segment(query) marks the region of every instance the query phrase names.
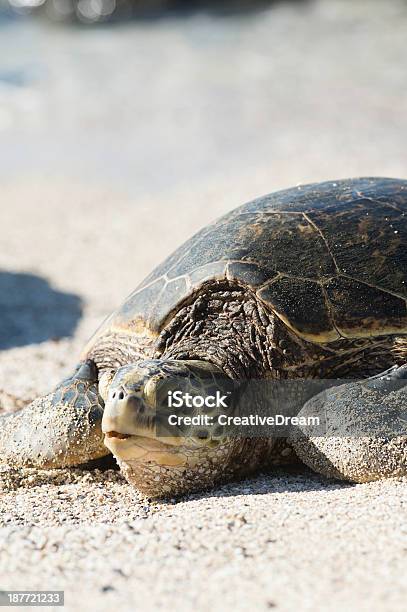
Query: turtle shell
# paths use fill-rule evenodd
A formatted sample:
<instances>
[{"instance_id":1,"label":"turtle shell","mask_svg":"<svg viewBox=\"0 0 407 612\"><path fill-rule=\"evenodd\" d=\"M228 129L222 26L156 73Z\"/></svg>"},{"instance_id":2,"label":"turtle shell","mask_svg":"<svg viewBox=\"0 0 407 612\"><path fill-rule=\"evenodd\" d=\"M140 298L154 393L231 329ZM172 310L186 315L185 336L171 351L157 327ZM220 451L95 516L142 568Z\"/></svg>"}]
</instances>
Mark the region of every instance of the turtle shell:
<instances>
[{"instance_id":1,"label":"turtle shell","mask_svg":"<svg viewBox=\"0 0 407 612\"><path fill-rule=\"evenodd\" d=\"M169 318L181 307L182 303L207 281L226 279L250 288L282 321L304 339L320 343L335 341L340 337L351 338L375 336L407 332L407 181L381 178L362 178L301 186L264 196L237 208L201 230L158 266L108 319L96 336L111 328L137 333L142 330L153 336L158 335Z\"/></svg>"}]
</instances>

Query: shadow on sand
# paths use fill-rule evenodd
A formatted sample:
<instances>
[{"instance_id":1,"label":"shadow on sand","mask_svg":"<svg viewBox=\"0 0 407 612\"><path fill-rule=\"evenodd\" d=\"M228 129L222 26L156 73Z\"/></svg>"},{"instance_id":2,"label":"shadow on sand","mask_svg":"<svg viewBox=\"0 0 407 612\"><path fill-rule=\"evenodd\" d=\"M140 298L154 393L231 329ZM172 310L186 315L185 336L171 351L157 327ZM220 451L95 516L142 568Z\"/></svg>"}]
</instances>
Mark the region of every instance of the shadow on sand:
<instances>
[{"instance_id":1,"label":"shadow on sand","mask_svg":"<svg viewBox=\"0 0 407 612\"><path fill-rule=\"evenodd\" d=\"M347 488L355 486L353 483L326 478L314 472L303 464L299 463L291 466L275 467L269 471L258 474L246 479L228 483L202 492L193 493L170 500L163 499L159 502L165 505L172 505L179 502L188 502L203 499L232 497L246 495L253 496L274 493L297 493L334 490Z\"/></svg>"},{"instance_id":2,"label":"shadow on sand","mask_svg":"<svg viewBox=\"0 0 407 612\"><path fill-rule=\"evenodd\" d=\"M31 274L6 272L0 270L0 350L56 339L73 335L77 324L82 314L82 302L80 297L74 294L62 292L52 288L46 280L38 276Z\"/></svg>"}]
</instances>

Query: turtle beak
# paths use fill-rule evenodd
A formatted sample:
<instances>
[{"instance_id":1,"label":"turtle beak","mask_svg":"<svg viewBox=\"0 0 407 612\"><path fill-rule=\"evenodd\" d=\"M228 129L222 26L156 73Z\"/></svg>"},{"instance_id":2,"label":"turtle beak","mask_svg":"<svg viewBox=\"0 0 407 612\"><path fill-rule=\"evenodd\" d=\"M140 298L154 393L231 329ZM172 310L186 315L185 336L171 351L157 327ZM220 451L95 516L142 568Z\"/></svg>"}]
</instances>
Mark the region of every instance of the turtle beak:
<instances>
[{"instance_id":1,"label":"turtle beak","mask_svg":"<svg viewBox=\"0 0 407 612\"><path fill-rule=\"evenodd\" d=\"M129 392L122 386L110 389L106 402L102 422L102 430L106 438L116 438L121 439L145 434L144 417L147 408L142 399L138 397L133 393ZM152 431L149 431L150 436Z\"/></svg>"}]
</instances>

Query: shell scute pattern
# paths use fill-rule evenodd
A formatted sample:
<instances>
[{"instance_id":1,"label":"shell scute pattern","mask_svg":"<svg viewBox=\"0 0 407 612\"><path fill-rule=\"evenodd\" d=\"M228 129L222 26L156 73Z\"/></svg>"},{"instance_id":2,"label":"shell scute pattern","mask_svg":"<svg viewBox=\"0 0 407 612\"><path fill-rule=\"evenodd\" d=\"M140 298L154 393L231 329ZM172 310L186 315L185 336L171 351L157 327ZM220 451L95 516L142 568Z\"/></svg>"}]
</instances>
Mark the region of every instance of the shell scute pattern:
<instances>
[{"instance_id":1,"label":"shell scute pattern","mask_svg":"<svg viewBox=\"0 0 407 612\"><path fill-rule=\"evenodd\" d=\"M368 284L374 285L407 298L407 254L406 250L407 238L407 226L404 213L390 207L364 199L356 201L350 210L348 206L335 212L331 210L310 211L308 215L311 220L319 229L328 247L339 273Z\"/></svg>"},{"instance_id":2,"label":"shell scute pattern","mask_svg":"<svg viewBox=\"0 0 407 612\"><path fill-rule=\"evenodd\" d=\"M202 230L183 245L151 274L113 315L105 326L117 326L130 331L137 320L157 336L170 314L205 282L225 278L249 287L283 320L302 337L318 342L330 342L342 336L351 337L377 335L407 330L407 227L405 216L407 201L407 181L366 178L302 186L265 196L236 209Z\"/></svg>"},{"instance_id":3,"label":"shell scute pattern","mask_svg":"<svg viewBox=\"0 0 407 612\"><path fill-rule=\"evenodd\" d=\"M63 383L56 388L52 401L54 405L59 405L61 404L69 406L74 406L80 409L89 409L98 406L99 401L97 388L96 384L90 387L90 388L78 380L74 381L71 380L65 384Z\"/></svg>"}]
</instances>

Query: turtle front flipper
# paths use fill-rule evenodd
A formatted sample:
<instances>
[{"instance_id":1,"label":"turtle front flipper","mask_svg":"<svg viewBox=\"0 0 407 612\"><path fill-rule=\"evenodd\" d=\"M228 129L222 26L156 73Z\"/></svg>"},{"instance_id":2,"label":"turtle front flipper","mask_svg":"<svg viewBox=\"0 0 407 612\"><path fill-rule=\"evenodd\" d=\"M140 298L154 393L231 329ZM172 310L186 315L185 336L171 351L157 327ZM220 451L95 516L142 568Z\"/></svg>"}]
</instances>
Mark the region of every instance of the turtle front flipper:
<instances>
[{"instance_id":1,"label":"turtle front flipper","mask_svg":"<svg viewBox=\"0 0 407 612\"><path fill-rule=\"evenodd\" d=\"M56 468L81 464L107 455L110 451L104 446L101 425L103 411L103 402L98 393L98 374L96 366L93 361L89 360L79 365L74 375L60 383L51 393L35 400L20 411L0 417L0 463L16 467Z\"/></svg>"},{"instance_id":2,"label":"turtle front flipper","mask_svg":"<svg viewBox=\"0 0 407 612\"><path fill-rule=\"evenodd\" d=\"M326 476L356 482L367 482L389 477L407 476L407 365L400 366L396 366L377 376L361 381L356 381L334 387L320 393L307 402L299 414L305 421L293 430L290 441L301 460L314 470ZM314 419L314 424L309 427L310 417Z\"/></svg>"}]
</instances>

